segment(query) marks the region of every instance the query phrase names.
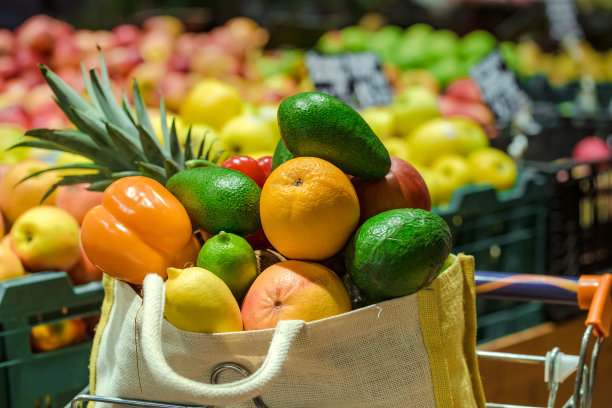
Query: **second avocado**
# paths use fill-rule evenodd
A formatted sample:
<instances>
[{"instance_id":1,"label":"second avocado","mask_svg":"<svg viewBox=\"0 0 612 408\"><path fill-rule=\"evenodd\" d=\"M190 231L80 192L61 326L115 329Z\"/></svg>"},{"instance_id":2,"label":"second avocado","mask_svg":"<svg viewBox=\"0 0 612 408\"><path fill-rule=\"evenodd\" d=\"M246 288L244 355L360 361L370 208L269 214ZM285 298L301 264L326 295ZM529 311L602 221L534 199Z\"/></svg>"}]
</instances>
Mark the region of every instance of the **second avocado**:
<instances>
[{"instance_id":1,"label":"second avocado","mask_svg":"<svg viewBox=\"0 0 612 408\"><path fill-rule=\"evenodd\" d=\"M389 171L391 164L389 154L385 147L362 117L351 107L338 99L326 94L315 92L305 92L294 95L283 100L278 109L278 122L282 139L289 151L296 156L306 156L319 157L332 163L348 174L358 177L372 179L384 177Z\"/></svg>"}]
</instances>

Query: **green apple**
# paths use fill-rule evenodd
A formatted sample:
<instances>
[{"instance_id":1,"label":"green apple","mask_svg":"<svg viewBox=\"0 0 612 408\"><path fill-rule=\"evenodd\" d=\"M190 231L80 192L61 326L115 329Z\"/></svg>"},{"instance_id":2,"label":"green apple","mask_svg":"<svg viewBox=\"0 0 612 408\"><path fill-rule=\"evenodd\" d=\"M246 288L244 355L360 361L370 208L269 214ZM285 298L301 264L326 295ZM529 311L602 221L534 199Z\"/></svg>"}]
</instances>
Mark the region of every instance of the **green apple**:
<instances>
[{"instance_id":1,"label":"green apple","mask_svg":"<svg viewBox=\"0 0 612 408\"><path fill-rule=\"evenodd\" d=\"M231 156L238 155L242 155L248 152L265 151L274 151L277 142L279 137L273 126L269 121L262 117L250 114L243 114L232 119L225 125L219 134L219 138L224 149Z\"/></svg>"},{"instance_id":2,"label":"green apple","mask_svg":"<svg viewBox=\"0 0 612 408\"><path fill-rule=\"evenodd\" d=\"M437 104L437 95L425 86L415 85L407 88L398 95L393 102L392 109L394 116L394 124L395 134L403 136L407 135L416 127L429 120L441 116Z\"/></svg>"},{"instance_id":3,"label":"green apple","mask_svg":"<svg viewBox=\"0 0 612 408\"><path fill-rule=\"evenodd\" d=\"M432 172L436 173L438 185L437 198L440 204L446 204L450 201L455 190L470 183L472 179L472 175L467 160L463 156L456 154L450 154L442 156L435 160L431 167Z\"/></svg>"},{"instance_id":4,"label":"green apple","mask_svg":"<svg viewBox=\"0 0 612 408\"><path fill-rule=\"evenodd\" d=\"M472 152L467 158L473 181L477 183L484 183L492 185L498 191L502 191L510 189L514 186L518 175L518 167L512 158L507 154L498 149L490 147L485 147Z\"/></svg>"},{"instance_id":5,"label":"green apple","mask_svg":"<svg viewBox=\"0 0 612 408\"><path fill-rule=\"evenodd\" d=\"M51 206L38 206L30 209L17 218L10 232L10 237L14 251L18 256L27 271L43 271L48 270L67 271L76 264L80 256L79 235L79 226L75 218L64 210Z\"/></svg>"}]
</instances>

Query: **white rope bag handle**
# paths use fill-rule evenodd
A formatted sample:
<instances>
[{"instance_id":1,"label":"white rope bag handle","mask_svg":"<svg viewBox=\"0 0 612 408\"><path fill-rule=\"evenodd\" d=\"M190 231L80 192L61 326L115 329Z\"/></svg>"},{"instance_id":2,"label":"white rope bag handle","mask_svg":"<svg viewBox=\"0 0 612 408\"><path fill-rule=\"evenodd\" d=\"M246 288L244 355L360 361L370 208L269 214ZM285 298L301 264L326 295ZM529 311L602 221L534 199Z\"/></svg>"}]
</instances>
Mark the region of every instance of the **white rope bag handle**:
<instances>
[{"instance_id":1,"label":"white rope bag handle","mask_svg":"<svg viewBox=\"0 0 612 408\"><path fill-rule=\"evenodd\" d=\"M255 372L246 378L231 383L215 384L201 383L182 376L177 373L168 365L162 350L162 335L161 331L165 301L165 285L161 277L150 273L144 280L143 321L141 330L142 336L141 341L144 359L156 381L167 385L204 405L229 405L243 402L261 395L274 378L279 374L293 341L305 322L298 320L285 320L278 323L267 354L263 363Z\"/></svg>"}]
</instances>

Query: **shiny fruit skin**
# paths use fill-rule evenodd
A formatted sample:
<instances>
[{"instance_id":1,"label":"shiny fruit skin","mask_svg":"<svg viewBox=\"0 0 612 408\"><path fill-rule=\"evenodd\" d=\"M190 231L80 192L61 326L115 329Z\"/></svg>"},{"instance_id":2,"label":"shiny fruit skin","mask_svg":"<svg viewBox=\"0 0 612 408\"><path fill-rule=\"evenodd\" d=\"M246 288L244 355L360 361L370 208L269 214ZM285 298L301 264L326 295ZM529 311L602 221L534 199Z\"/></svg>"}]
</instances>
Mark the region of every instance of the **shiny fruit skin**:
<instances>
[{"instance_id":1,"label":"shiny fruit skin","mask_svg":"<svg viewBox=\"0 0 612 408\"><path fill-rule=\"evenodd\" d=\"M337 167L322 159L311 157L298 157L283 163L272 172L263 187L260 202L260 214L263 229L269 241L280 253L289 258L307 260L322 260L330 257L341 250L356 227L359 219L359 202L354 188L345 174Z\"/></svg>"},{"instance_id":2,"label":"shiny fruit skin","mask_svg":"<svg viewBox=\"0 0 612 408\"><path fill-rule=\"evenodd\" d=\"M227 159L223 162L221 164L222 167L233 169L238 171L246 175L250 178L257 183L257 185L261 188L265 182L266 176L263 171L258 162L258 161L248 156L234 156Z\"/></svg>"},{"instance_id":3,"label":"shiny fruit skin","mask_svg":"<svg viewBox=\"0 0 612 408\"><path fill-rule=\"evenodd\" d=\"M360 223L375 215L388 210L399 208L420 208L428 211L431 210L431 200L427 185L417 170L410 163L391 155L391 169L385 177L377 180L366 180L354 178L351 181L356 190L360 206Z\"/></svg>"},{"instance_id":4,"label":"shiny fruit skin","mask_svg":"<svg viewBox=\"0 0 612 408\"><path fill-rule=\"evenodd\" d=\"M120 178L105 190L102 204L95 207L86 214L81 229L81 238L84 250L92 263L111 276L131 283L140 284L148 273L155 273L165 278L167 268L176 264L181 264L191 259L193 251L186 251L185 246L192 246L193 237L191 223L184 207L171 193L155 180L139 176ZM190 254L183 260L177 260L177 254Z\"/></svg>"},{"instance_id":5,"label":"shiny fruit skin","mask_svg":"<svg viewBox=\"0 0 612 408\"><path fill-rule=\"evenodd\" d=\"M251 286L243 302L242 309L242 316L245 330L257 330L275 327L279 320L294 319L312 321L344 313L351 310L350 298L340 278L330 269L317 263L292 260L274 264L262 272Z\"/></svg>"}]
</instances>

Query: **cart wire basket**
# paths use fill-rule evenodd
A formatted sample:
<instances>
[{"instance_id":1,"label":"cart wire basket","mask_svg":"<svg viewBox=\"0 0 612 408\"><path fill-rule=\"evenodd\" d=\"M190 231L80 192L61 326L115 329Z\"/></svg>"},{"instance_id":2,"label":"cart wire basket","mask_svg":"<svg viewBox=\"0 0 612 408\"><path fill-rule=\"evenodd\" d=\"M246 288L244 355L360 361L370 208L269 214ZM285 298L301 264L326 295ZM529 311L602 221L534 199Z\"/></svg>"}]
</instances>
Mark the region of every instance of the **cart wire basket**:
<instances>
[{"instance_id":1,"label":"cart wire basket","mask_svg":"<svg viewBox=\"0 0 612 408\"><path fill-rule=\"evenodd\" d=\"M501 362L529 364L539 364L544 366L544 379L548 386L549 394L546 408L554 408L559 384L574 374L574 392L562 408L587 408L591 407L599 354L604 339L609 336L612 319L612 274L594 275L584 275L580 277L566 277L542 275L516 274L497 272L476 271L476 292L479 297L571 305L588 311L580 352L577 356L564 354L557 346L543 356L496 352L477 350L478 358L497 360ZM88 387L78 394L66 408L82 408L89 402L97 402L134 407L175 408L187 408L196 406L163 402L88 395ZM232 362L218 364L213 370L210 379L211 384L216 384L220 373L229 370L237 372L246 378L250 374L244 367ZM485 405L489 408L541 408L489 402ZM253 401L257 408L268 408L261 398L257 397Z\"/></svg>"}]
</instances>

